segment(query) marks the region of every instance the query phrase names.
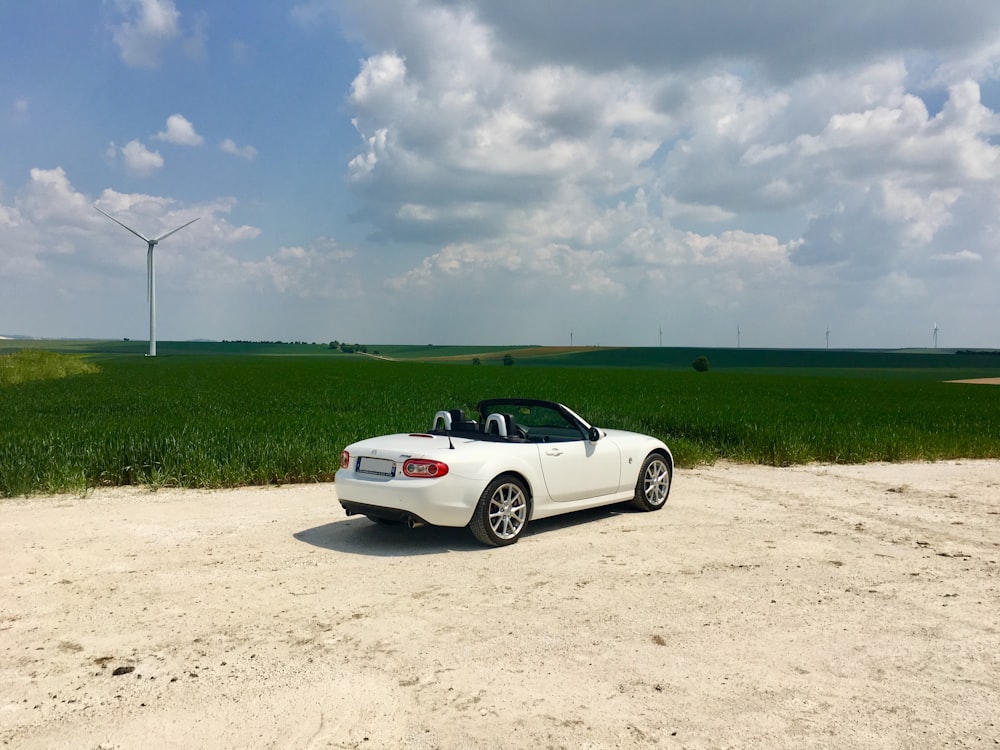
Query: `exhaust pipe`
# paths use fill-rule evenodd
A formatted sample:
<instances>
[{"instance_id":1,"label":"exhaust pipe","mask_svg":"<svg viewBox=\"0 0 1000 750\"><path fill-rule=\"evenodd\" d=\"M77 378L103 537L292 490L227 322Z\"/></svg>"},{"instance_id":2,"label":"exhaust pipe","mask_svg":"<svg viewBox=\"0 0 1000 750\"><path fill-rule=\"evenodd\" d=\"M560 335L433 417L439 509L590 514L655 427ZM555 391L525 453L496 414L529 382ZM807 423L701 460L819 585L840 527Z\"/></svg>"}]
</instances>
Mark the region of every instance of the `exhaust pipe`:
<instances>
[{"instance_id":1,"label":"exhaust pipe","mask_svg":"<svg viewBox=\"0 0 1000 750\"><path fill-rule=\"evenodd\" d=\"M406 519L406 525L411 529L422 528L420 527L426 526L424 522L417 519L412 516L408 516Z\"/></svg>"}]
</instances>

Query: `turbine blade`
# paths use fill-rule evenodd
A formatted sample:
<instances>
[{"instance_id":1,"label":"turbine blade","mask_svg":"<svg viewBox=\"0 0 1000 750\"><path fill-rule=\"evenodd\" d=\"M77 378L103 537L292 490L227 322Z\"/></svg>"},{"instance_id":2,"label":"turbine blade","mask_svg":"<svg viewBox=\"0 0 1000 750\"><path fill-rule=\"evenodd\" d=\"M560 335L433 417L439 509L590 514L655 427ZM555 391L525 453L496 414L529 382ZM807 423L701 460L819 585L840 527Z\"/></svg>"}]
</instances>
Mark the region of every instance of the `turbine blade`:
<instances>
[{"instance_id":1,"label":"turbine blade","mask_svg":"<svg viewBox=\"0 0 1000 750\"><path fill-rule=\"evenodd\" d=\"M200 219L200 216L183 225L174 229L151 240L152 242L156 243L175 233L188 226L196 221Z\"/></svg>"},{"instance_id":2,"label":"turbine blade","mask_svg":"<svg viewBox=\"0 0 1000 750\"><path fill-rule=\"evenodd\" d=\"M141 239L146 242L151 241L146 236L122 223L114 217L95 206L94 208L107 217Z\"/></svg>"}]
</instances>

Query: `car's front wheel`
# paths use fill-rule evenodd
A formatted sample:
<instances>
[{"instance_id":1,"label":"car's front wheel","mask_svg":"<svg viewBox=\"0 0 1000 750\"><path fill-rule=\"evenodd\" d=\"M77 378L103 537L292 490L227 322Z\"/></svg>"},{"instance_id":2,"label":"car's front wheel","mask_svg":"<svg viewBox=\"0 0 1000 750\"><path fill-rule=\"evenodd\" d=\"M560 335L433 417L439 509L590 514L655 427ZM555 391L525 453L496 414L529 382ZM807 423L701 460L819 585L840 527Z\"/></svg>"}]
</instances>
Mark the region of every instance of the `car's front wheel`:
<instances>
[{"instance_id":1,"label":"car's front wheel","mask_svg":"<svg viewBox=\"0 0 1000 750\"><path fill-rule=\"evenodd\" d=\"M493 480L486 488L481 495L469 526L473 534L481 543L491 546L503 546L515 543L523 532L528 520L528 494L523 482L515 477L502 476Z\"/></svg>"},{"instance_id":2,"label":"car's front wheel","mask_svg":"<svg viewBox=\"0 0 1000 750\"><path fill-rule=\"evenodd\" d=\"M650 511L657 510L663 507L668 497L672 479L672 466L669 460L659 453L651 453L645 460L640 471L636 486L633 505L641 510Z\"/></svg>"}]
</instances>

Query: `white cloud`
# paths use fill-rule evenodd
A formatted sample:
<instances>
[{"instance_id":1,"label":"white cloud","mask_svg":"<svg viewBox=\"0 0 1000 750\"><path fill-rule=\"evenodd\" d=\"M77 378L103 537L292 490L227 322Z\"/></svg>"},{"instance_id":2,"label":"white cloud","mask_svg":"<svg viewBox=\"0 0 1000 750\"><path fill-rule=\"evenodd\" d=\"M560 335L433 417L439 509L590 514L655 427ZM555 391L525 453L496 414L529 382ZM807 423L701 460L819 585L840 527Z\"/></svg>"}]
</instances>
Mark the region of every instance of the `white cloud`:
<instances>
[{"instance_id":1,"label":"white cloud","mask_svg":"<svg viewBox=\"0 0 1000 750\"><path fill-rule=\"evenodd\" d=\"M339 247L335 241L328 238L321 238L308 246L281 247L276 254L267 256L261 261L250 261L240 264L240 274L250 281L271 287L280 294L288 294L307 299L314 298L353 298L361 295L361 288L357 278L350 273L348 263L354 256L354 252Z\"/></svg>"},{"instance_id":2,"label":"white cloud","mask_svg":"<svg viewBox=\"0 0 1000 750\"><path fill-rule=\"evenodd\" d=\"M147 223L157 222L169 212L174 204L173 200L165 197L139 193L123 193L106 187L101 193L97 202L104 211L120 217L127 216L138 222Z\"/></svg>"},{"instance_id":3,"label":"white cloud","mask_svg":"<svg viewBox=\"0 0 1000 750\"><path fill-rule=\"evenodd\" d=\"M17 206L20 214L32 224L36 225L45 224L64 227L79 227L81 218L87 207L87 199L73 188L64 170L60 166L53 169L44 169L34 168L30 170L30 181L18 195Z\"/></svg>"},{"instance_id":4,"label":"white cloud","mask_svg":"<svg viewBox=\"0 0 1000 750\"><path fill-rule=\"evenodd\" d=\"M487 305L502 304L507 297L507 290L513 286L521 293L543 290L558 281L569 292L619 296L623 294L624 286L609 276L605 254L600 251L582 251L554 244L539 248L527 248L509 244L475 245L449 245L424 260L420 266L386 281L387 287L398 292L408 289L427 290L436 295L442 288L464 287L465 292L480 295Z\"/></svg>"},{"instance_id":5,"label":"white cloud","mask_svg":"<svg viewBox=\"0 0 1000 750\"><path fill-rule=\"evenodd\" d=\"M961 191L955 188L942 190L933 190L925 194L920 194L915 190L903 187L890 178L883 181L881 186L882 200L882 214L888 219L902 225L904 234L913 242L922 245L929 244L940 229L952 221L951 208L961 196Z\"/></svg>"},{"instance_id":6,"label":"white cloud","mask_svg":"<svg viewBox=\"0 0 1000 750\"><path fill-rule=\"evenodd\" d=\"M147 177L164 166L164 160L158 151L151 151L138 140L132 140L120 149L127 170L132 174L139 177Z\"/></svg>"},{"instance_id":7,"label":"white cloud","mask_svg":"<svg viewBox=\"0 0 1000 750\"><path fill-rule=\"evenodd\" d=\"M373 171L380 157L386 154L388 132L386 128L378 128L372 136L363 138L366 145L366 152L355 156L350 160L348 167L352 180L360 180ZM357 129L357 119L352 121Z\"/></svg>"},{"instance_id":8,"label":"white cloud","mask_svg":"<svg viewBox=\"0 0 1000 750\"><path fill-rule=\"evenodd\" d=\"M397 92L405 90L406 65L403 58L393 53L383 53L372 57L364 61L361 71L352 83L350 99L357 106L363 108L390 103L396 96ZM413 94L405 94L406 98L413 100Z\"/></svg>"},{"instance_id":9,"label":"white cloud","mask_svg":"<svg viewBox=\"0 0 1000 750\"><path fill-rule=\"evenodd\" d=\"M202 144L205 139L196 132L192 123L180 114L172 114L167 118L165 130L157 133L156 139L177 145L197 146Z\"/></svg>"},{"instance_id":10,"label":"white cloud","mask_svg":"<svg viewBox=\"0 0 1000 750\"><path fill-rule=\"evenodd\" d=\"M6 207L0 204L0 226L9 227L16 226L19 222L19 216L17 211L11 207Z\"/></svg>"},{"instance_id":11,"label":"white cloud","mask_svg":"<svg viewBox=\"0 0 1000 750\"><path fill-rule=\"evenodd\" d=\"M125 20L112 26L112 37L120 52L123 61L131 67L146 68L157 68L161 63L165 47L179 36L179 14L172 0L113 0L114 7Z\"/></svg>"},{"instance_id":12,"label":"white cloud","mask_svg":"<svg viewBox=\"0 0 1000 750\"><path fill-rule=\"evenodd\" d=\"M250 145L238 146L232 139L226 138L220 143L220 149L224 152L246 160L254 160L257 155L257 149Z\"/></svg>"},{"instance_id":13,"label":"white cloud","mask_svg":"<svg viewBox=\"0 0 1000 750\"><path fill-rule=\"evenodd\" d=\"M1000 40L994 39L992 43L981 46L974 46L963 54L960 54L945 60L934 72L926 85L935 85L946 88L954 83L969 80L995 80L1000 78Z\"/></svg>"},{"instance_id":14,"label":"white cloud","mask_svg":"<svg viewBox=\"0 0 1000 750\"><path fill-rule=\"evenodd\" d=\"M962 250L955 253L947 254L936 254L930 257L934 260L947 262L976 263L982 261L983 257L978 253L967 250Z\"/></svg>"}]
</instances>

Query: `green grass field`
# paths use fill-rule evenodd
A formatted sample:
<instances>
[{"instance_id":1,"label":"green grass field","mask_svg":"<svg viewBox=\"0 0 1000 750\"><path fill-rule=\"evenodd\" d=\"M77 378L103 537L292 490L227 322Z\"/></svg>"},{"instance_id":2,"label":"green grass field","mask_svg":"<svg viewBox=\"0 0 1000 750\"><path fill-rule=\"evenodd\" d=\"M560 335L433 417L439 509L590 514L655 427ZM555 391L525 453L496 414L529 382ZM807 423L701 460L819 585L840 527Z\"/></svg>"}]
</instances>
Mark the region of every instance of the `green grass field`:
<instances>
[{"instance_id":1,"label":"green grass field","mask_svg":"<svg viewBox=\"0 0 1000 750\"><path fill-rule=\"evenodd\" d=\"M595 424L654 434L671 446L680 467L721 459L781 465L813 461L854 462L1000 457L1000 387L946 383L949 378L1000 376L995 358L984 355L918 354L830 352L827 359L795 353L736 354L731 364L718 350L677 350L661 361L670 350L600 350L521 357L509 368L493 358L509 349L481 351L483 366L471 366L472 348L465 348L449 363L374 360L368 357L330 353L324 345L158 344L158 358L143 358L144 342L125 342L133 347L122 351L107 343L73 343L62 351L98 351L86 360L100 371L0 386L0 497L68 491L108 485L213 487L331 480L343 445L366 436L427 428L437 409L461 407L471 411L479 399L491 396L529 396L565 402ZM692 352L706 353L714 368L706 374L691 370ZM569 365L561 357L589 355L600 361Z\"/></svg>"}]
</instances>

